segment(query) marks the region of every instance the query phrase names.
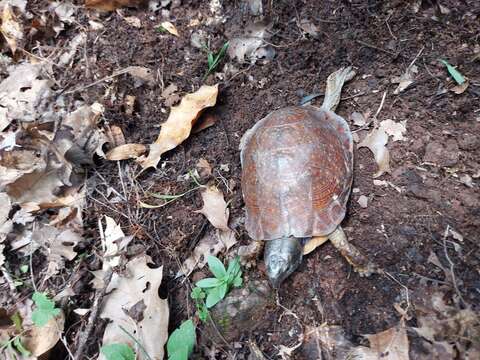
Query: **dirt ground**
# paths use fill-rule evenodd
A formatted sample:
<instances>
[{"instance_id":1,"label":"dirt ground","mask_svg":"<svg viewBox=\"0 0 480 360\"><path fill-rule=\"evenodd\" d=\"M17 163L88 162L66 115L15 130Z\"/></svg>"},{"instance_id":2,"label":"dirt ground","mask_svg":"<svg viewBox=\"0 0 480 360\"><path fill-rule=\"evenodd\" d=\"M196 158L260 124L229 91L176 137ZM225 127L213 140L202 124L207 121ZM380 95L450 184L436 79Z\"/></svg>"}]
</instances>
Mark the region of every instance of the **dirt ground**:
<instances>
[{"instance_id":1,"label":"dirt ground","mask_svg":"<svg viewBox=\"0 0 480 360\"><path fill-rule=\"evenodd\" d=\"M187 283L175 277L180 262L189 256L199 239L211 226L201 214L193 212L203 206L199 192L193 192L160 209L141 209L137 201L154 202L145 192L182 193L192 188L192 182L181 179L203 157L214 167L213 175L201 178L202 183L213 182L222 190L229 205L231 226L237 232L238 246L251 242L243 226L244 206L240 185L241 170L238 146L242 134L272 110L299 103L304 96L324 92L326 76L342 66L353 65L358 75L345 86L337 112L356 130L350 115L354 112L376 112L386 91L386 96L377 120L406 121L406 141L389 142L391 172L378 178L396 186L374 186L373 175L378 168L369 149L355 146L354 189L343 226L350 241L390 274L360 277L331 244L327 243L306 257L298 270L284 282L277 296L282 306L269 307L255 329L246 329L231 347L219 352L221 345L204 341L196 350L196 357L204 359L215 348L217 358L225 358L228 351L239 359L249 359L248 340L254 341L268 359L276 358L280 345L293 346L298 342L302 327L325 324L340 325L353 343L366 343L360 335L377 333L397 324L401 316L393 304L400 304L409 314L407 325L416 326L414 302L440 289L449 305L480 311L480 250L478 246L480 225L480 79L478 54L480 43L480 4L476 1L440 1L449 12L441 11L436 1L425 1L415 14L409 1L264 1L264 18L272 24L270 41L277 53L273 60L240 65L226 56L217 71L227 64L233 65L240 71L221 80L212 75L203 80L207 64L206 53L191 46L190 33L202 29L207 33L211 49L219 49L226 40L242 33L245 26L257 20L240 1L222 1L225 22L213 25L190 26L191 19L210 16L209 2L184 0L167 7L181 36L173 37L155 30L162 17L143 8L120 10L123 16L137 16L143 25L139 28L131 27L118 13L101 14L98 20L106 27L100 32L89 32L85 48L79 52L69 77L61 77L60 87L71 89L90 84L127 66L136 65L150 67L159 79L158 85L137 87L131 77L123 75L71 94L70 98L105 104L104 123L121 126L128 143L149 143L155 140L161 123L168 117L168 109L160 95L169 83L177 84L180 94L191 92L203 84L221 83L217 106L203 114L217 119L213 126L195 134L164 156L158 170L149 170L125 185L129 200L107 203L103 196L111 187L123 194L119 173L135 173L136 165L130 161L115 163L98 159L96 166L88 170L88 204L85 215L86 231L91 242L82 245L87 256L80 262L68 263L61 276L50 280L50 286L60 285L72 276L77 279L69 307L89 308L93 298L90 271L101 268L97 226L99 214L109 215L121 224L125 233L136 235L128 251L132 255L145 250L156 263L166 268L162 295L168 297L171 313L170 330L174 329L185 319L194 315ZM470 81L468 89L460 95L448 90L454 84L439 59L446 59ZM402 75L414 58L418 69L415 83L396 96L392 78ZM78 315L67 314L66 339L73 344L81 322ZM431 359L421 340L412 340L410 351L411 359ZM245 272L245 281L266 278L260 254L257 263ZM309 19L319 29L317 38L303 34L298 25L301 19ZM97 353L103 329L100 325L88 347L88 355L93 357ZM91 11L82 10L74 27L87 26L93 16ZM432 252L437 255L442 266L453 271L453 280L430 261ZM133 114L125 113L125 95L136 96ZM444 238L447 226L462 235L464 239ZM66 42L74 32L73 28L61 34L56 43ZM292 356L296 359L309 359L309 355L300 348ZM362 194L368 197L368 207L362 208L357 201ZM469 187L461 179L465 174L474 180ZM369 130L361 128L356 134L362 140ZM318 96L311 102L320 106L324 97ZM298 317L285 315L285 307Z\"/></svg>"}]
</instances>

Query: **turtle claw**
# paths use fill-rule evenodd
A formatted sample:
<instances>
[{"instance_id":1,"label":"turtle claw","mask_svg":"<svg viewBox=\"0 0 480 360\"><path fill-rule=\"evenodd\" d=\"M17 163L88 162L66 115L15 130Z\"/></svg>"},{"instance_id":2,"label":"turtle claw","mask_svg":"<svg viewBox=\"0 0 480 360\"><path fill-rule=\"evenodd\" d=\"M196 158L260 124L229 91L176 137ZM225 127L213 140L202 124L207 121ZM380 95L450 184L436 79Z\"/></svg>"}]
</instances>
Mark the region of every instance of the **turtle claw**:
<instances>
[{"instance_id":1,"label":"turtle claw","mask_svg":"<svg viewBox=\"0 0 480 360\"><path fill-rule=\"evenodd\" d=\"M362 254L359 250L350 243L349 243L343 230L340 226L333 232L329 236L329 238L332 243L340 252L345 259L351 264L355 271L362 277L368 277L375 273L383 273L383 270L373 263L369 261L367 257Z\"/></svg>"}]
</instances>

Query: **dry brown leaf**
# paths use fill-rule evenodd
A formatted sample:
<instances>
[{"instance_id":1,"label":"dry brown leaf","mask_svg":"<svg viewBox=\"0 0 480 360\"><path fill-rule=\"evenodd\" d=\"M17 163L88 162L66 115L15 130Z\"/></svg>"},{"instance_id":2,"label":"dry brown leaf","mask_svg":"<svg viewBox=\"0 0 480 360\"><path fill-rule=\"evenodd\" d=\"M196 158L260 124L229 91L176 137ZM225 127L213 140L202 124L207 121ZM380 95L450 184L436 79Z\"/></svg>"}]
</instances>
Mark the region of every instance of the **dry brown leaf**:
<instances>
[{"instance_id":1,"label":"dry brown leaf","mask_svg":"<svg viewBox=\"0 0 480 360\"><path fill-rule=\"evenodd\" d=\"M358 146L359 148L363 147L367 147L373 153L378 166L378 170L373 176L374 178L378 177L387 172L390 172L389 160L390 158L389 152L386 146L388 140L388 136L383 128L378 128L372 130Z\"/></svg>"},{"instance_id":2,"label":"dry brown leaf","mask_svg":"<svg viewBox=\"0 0 480 360\"><path fill-rule=\"evenodd\" d=\"M170 22L166 21L161 23L161 27L163 28L171 34L178 37L179 35L178 31L174 25Z\"/></svg>"},{"instance_id":3,"label":"dry brown leaf","mask_svg":"<svg viewBox=\"0 0 480 360\"><path fill-rule=\"evenodd\" d=\"M140 7L147 2L144 0L85 0L85 6L88 8L92 8L103 11L112 11L122 7Z\"/></svg>"},{"instance_id":4,"label":"dry brown leaf","mask_svg":"<svg viewBox=\"0 0 480 360\"><path fill-rule=\"evenodd\" d=\"M407 68L405 73L398 77L392 79L392 83L397 83L399 84L395 91L394 90L394 94L398 94L403 91L410 85L415 81L415 75L417 74L418 70L417 66L416 65L412 65Z\"/></svg>"},{"instance_id":5,"label":"dry brown leaf","mask_svg":"<svg viewBox=\"0 0 480 360\"><path fill-rule=\"evenodd\" d=\"M189 137L192 127L201 113L206 107L210 107L215 105L218 93L218 85L211 86L203 85L200 89L193 93L186 95L178 106L172 107L170 114L166 122L162 125L160 133L155 143L150 145L150 151L147 157L142 157L137 160L144 169L151 167L156 167L162 154L174 148Z\"/></svg>"},{"instance_id":6,"label":"dry brown leaf","mask_svg":"<svg viewBox=\"0 0 480 360\"><path fill-rule=\"evenodd\" d=\"M74 259L77 254L73 249L82 239L81 235L68 228L60 230L52 226L46 225L33 232L31 237L33 242L40 248L46 250L47 254L47 263L48 261L47 269L44 275L47 279L52 276L58 273L58 272L64 265L65 259L70 261Z\"/></svg>"},{"instance_id":7,"label":"dry brown leaf","mask_svg":"<svg viewBox=\"0 0 480 360\"><path fill-rule=\"evenodd\" d=\"M205 114L205 116L202 116L199 120L194 126L191 133L195 134L214 125L218 120L217 116L213 114Z\"/></svg>"},{"instance_id":8,"label":"dry brown leaf","mask_svg":"<svg viewBox=\"0 0 480 360\"><path fill-rule=\"evenodd\" d=\"M147 146L140 144L125 144L116 147L109 151L106 155L107 160L113 160L111 161L117 160L136 159L147 151Z\"/></svg>"},{"instance_id":9,"label":"dry brown leaf","mask_svg":"<svg viewBox=\"0 0 480 360\"><path fill-rule=\"evenodd\" d=\"M463 84L454 86L450 90L456 94L460 94L464 93L466 89L467 89L469 85L469 81L465 81Z\"/></svg>"},{"instance_id":10,"label":"dry brown leaf","mask_svg":"<svg viewBox=\"0 0 480 360\"><path fill-rule=\"evenodd\" d=\"M153 74L151 69L145 67L139 66L129 66L128 68L124 69L124 71L132 76L137 80L142 81L140 82L145 82L150 85L154 85L155 83L155 79L154 74Z\"/></svg>"},{"instance_id":11,"label":"dry brown leaf","mask_svg":"<svg viewBox=\"0 0 480 360\"><path fill-rule=\"evenodd\" d=\"M349 359L355 359L348 357L353 348L352 343L346 338L344 329L342 327L325 323L319 326L314 327L310 326L306 326L304 340L301 350L302 358L309 359L340 359L344 360Z\"/></svg>"},{"instance_id":12,"label":"dry brown leaf","mask_svg":"<svg viewBox=\"0 0 480 360\"><path fill-rule=\"evenodd\" d=\"M362 113L358 112L353 112L350 116L350 120L352 121L355 126L363 126L367 124L366 118L365 117Z\"/></svg>"},{"instance_id":13,"label":"dry brown leaf","mask_svg":"<svg viewBox=\"0 0 480 360\"><path fill-rule=\"evenodd\" d=\"M352 355L356 356L355 359L376 360L409 360L409 343L403 318L398 325L379 333L370 335L364 335L369 340L370 344L369 348L361 346L357 347L353 350Z\"/></svg>"},{"instance_id":14,"label":"dry brown leaf","mask_svg":"<svg viewBox=\"0 0 480 360\"><path fill-rule=\"evenodd\" d=\"M387 135L392 136L392 140L395 142L396 141L403 141L407 139L403 136L406 131L406 121L398 122L396 122L390 119L386 119L388 120L385 120L380 123L380 127L384 130Z\"/></svg>"},{"instance_id":15,"label":"dry brown leaf","mask_svg":"<svg viewBox=\"0 0 480 360\"><path fill-rule=\"evenodd\" d=\"M197 163L196 166L199 172L199 175L202 177L206 177L211 175L212 173L212 167L205 158L200 158Z\"/></svg>"},{"instance_id":16,"label":"dry brown leaf","mask_svg":"<svg viewBox=\"0 0 480 360\"><path fill-rule=\"evenodd\" d=\"M139 360L147 360L143 352L139 350L137 344L128 334L134 334L135 338L144 348L151 359L164 359L164 348L168 335L168 326L169 314L168 303L166 299L161 299L158 294L159 288L162 282L163 272L163 267L153 269L146 265L152 261L148 256L140 256L126 264L126 268L122 275L114 273L107 289L108 294L105 299L100 316L111 321L106 327L103 338L103 344L118 343L123 343L127 344L136 351ZM139 304L143 304L140 308L144 310L132 318L135 309L139 309ZM102 354L98 359L105 359ZM120 327L125 328L124 332Z\"/></svg>"},{"instance_id":17,"label":"dry brown leaf","mask_svg":"<svg viewBox=\"0 0 480 360\"><path fill-rule=\"evenodd\" d=\"M180 97L176 92L178 89L176 85L172 83L172 84L169 85L162 91L161 96L165 101L165 106L170 107L176 103L180 100Z\"/></svg>"},{"instance_id":18,"label":"dry brown leaf","mask_svg":"<svg viewBox=\"0 0 480 360\"><path fill-rule=\"evenodd\" d=\"M223 231L228 231L230 230L228 226L229 210L223 196L223 193L214 186L209 186L203 190L201 194L204 205L203 205L202 209L195 211L198 213L202 213L209 221L214 227Z\"/></svg>"},{"instance_id":19,"label":"dry brown leaf","mask_svg":"<svg viewBox=\"0 0 480 360\"><path fill-rule=\"evenodd\" d=\"M17 43L23 41L23 26L19 22L13 11L11 6L7 3L3 8L2 17L2 23L0 29L8 44L12 52L14 54L17 48Z\"/></svg>"},{"instance_id":20,"label":"dry brown leaf","mask_svg":"<svg viewBox=\"0 0 480 360\"><path fill-rule=\"evenodd\" d=\"M206 234L199 242L193 251L190 257L186 259L182 265L180 270L177 272L176 277L183 276L181 275L189 276L192 271L197 267L201 269L206 265L208 255L216 256L218 254L223 251L228 251L228 249L236 243L236 239L232 230L224 232L217 229L211 229Z\"/></svg>"},{"instance_id":21,"label":"dry brown leaf","mask_svg":"<svg viewBox=\"0 0 480 360\"><path fill-rule=\"evenodd\" d=\"M39 356L45 353L56 345L60 338L63 332L65 319L62 311L58 316L49 320L46 325L39 327L33 325L31 329L23 339L22 344L35 356Z\"/></svg>"}]
</instances>

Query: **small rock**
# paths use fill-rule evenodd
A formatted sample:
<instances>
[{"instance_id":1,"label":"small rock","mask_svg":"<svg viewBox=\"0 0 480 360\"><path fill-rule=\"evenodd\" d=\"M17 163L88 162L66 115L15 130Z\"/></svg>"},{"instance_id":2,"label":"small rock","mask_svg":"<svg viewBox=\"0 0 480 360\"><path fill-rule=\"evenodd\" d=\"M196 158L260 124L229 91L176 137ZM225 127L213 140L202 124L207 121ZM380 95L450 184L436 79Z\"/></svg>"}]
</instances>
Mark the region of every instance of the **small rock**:
<instances>
[{"instance_id":1,"label":"small rock","mask_svg":"<svg viewBox=\"0 0 480 360\"><path fill-rule=\"evenodd\" d=\"M270 287L267 281L251 281L242 288L232 290L227 296L210 311L211 316L217 329L210 325L206 328L208 335L207 339L201 341L208 341L214 339L219 343L217 328L227 342L231 342L239 339L242 334L251 331L263 320L266 313L266 308L274 303L274 298Z\"/></svg>"},{"instance_id":2,"label":"small rock","mask_svg":"<svg viewBox=\"0 0 480 360\"><path fill-rule=\"evenodd\" d=\"M458 144L460 149L465 150L473 150L479 147L480 144L479 137L473 134L467 134L464 134L458 138Z\"/></svg>"},{"instance_id":3,"label":"small rock","mask_svg":"<svg viewBox=\"0 0 480 360\"><path fill-rule=\"evenodd\" d=\"M445 167L451 167L457 164L459 157L459 150L457 142L453 139L449 139L444 144L440 142L435 141L430 143L426 146L425 155L423 161L428 163L432 163L438 166Z\"/></svg>"},{"instance_id":4,"label":"small rock","mask_svg":"<svg viewBox=\"0 0 480 360\"><path fill-rule=\"evenodd\" d=\"M364 196L366 195L361 195L358 200L359 201L357 201L360 206L360 207L365 208L369 207L368 206L368 197Z\"/></svg>"},{"instance_id":5,"label":"small rock","mask_svg":"<svg viewBox=\"0 0 480 360\"><path fill-rule=\"evenodd\" d=\"M440 191L433 189L429 188L426 186L422 184L416 183L410 185L407 189L408 193L419 199L430 200L434 200L432 201L437 202L441 201L441 195Z\"/></svg>"}]
</instances>

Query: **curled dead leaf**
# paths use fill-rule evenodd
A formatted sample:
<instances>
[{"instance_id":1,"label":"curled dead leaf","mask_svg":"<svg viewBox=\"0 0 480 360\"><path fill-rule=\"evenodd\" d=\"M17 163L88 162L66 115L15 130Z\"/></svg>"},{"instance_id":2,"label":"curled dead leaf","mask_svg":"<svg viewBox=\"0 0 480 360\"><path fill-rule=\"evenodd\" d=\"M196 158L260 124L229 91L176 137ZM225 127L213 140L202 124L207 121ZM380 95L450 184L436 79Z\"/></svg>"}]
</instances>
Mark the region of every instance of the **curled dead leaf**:
<instances>
[{"instance_id":1,"label":"curled dead leaf","mask_svg":"<svg viewBox=\"0 0 480 360\"><path fill-rule=\"evenodd\" d=\"M109 151L106 155L107 160L111 160L113 161L117 160L136 159L147 151L147 146L140 144L125 144L116 147Z\"/></svg>"},{"instance_id":2,"label":"curled dead leaf","mask_svg":"<svg viewBox=\"0 0 480 360\"><path fill-rule=\"evenodd\" d=\"M398 77L392 79L392 83L397 83L399 84L397 88L395 89L394 94L399 94L399 93L404 91L410 85L415 81L415 75L417 74L418 70L417 66L415 65L411 65L406 69L405 73Z\"/></svg>"},{"instance_id":3,"label":"curled dead leaf","mask_svg":"<svg viewBox=\"0 0 480 360\"><path fill-rule=\"evenodd\" d=\"M374 155L375 160L378 166L378 170L373 176L374 178L378 177L387 172L390 172L389 160L390 158L389 152L386 146L388 139L388 135L382 127L372 130L358 146L359 148L363 147L367 147Z\"/></svg>"},{"instance_id":4,"label":"curled dead leaf","mask_svg":"<svg viewBox=\"0 0 480 360\"><path fill-rule=\"evenodd\" d=\"M9 46L14 54L17 48L17 44L23 40L23 27L17 18L10 5L7 3L4 7L2 13L2 23L0 29Z\"/></svg>"},{"instance_id":5,"label":"curled dead leaf","mask_svg":"<svg viewBox=\"0 0 480 360\"><path fill-rule=\"evenodd\" d=\"M179 37L179 35L178 31L174 25L171 22L165 21L161 23L161 27L171 34L175 36Z\"/></svg>"},{"instance_id":6,"label":"curled dead leaf","mask_svg":"<svg viewBox=\"0 0 480 360\"><path fill-rule=\"evenodd\" d=\"M187 95L183 98L178 106L172 107L170 114L166 122L162 125L160 133L155 143L151 144L148 156L142 157L137 160L144 169L151 167L156 167L160 159L162 154L174 148L188 138L192 128L201 113L204 109L215 105L218 93L218 85L211 86L203 85L200 89L193 93Z\"/></svg>"},{"instance_id":7,"label":"curled dead leaf","mask_svg":"<svg viewBox=\"0 0 480 360\"><path fill-rule=\"evenodd\" d=\"M403 318L398 325L379 333L370 335L363 335L369 340L370 346L369 348L361 346L355 348L352 353L354 359L377 360L409 360L409 343Z\"/></svg>"},{"instance_id":8,"label":"curled dead leaf","mask_svg":"<svg viewBox=\"0 0 480 360\"><path fill-rule=\"evenodd\" d=\"M458 95L464 93L466 89L467 89L469 85L469 81L466 81L459 85L453 86L450 90L453 92Z\"/></svg>"},{"instance_id":9,"label":"curled dead leaf","mask_svg":"<svg viewBox=\"0 0 480 360\"><path fill-rule=\"evenodd\" d=\"M406 140L404 136L404 134L406 131L406 121L398 122L396 122L390 119L386 119L388 120L385 120L380 123L380 127L384 130L387 135L392 136L392 140L395 142L396 141L402 141Z\"/></svg>"},{"instance_id":10,"label":"curled dead leaf","mask_svg":"<svg viewBox=\"0 0 480 360\"><path fill-rule=\"evenodd\" d=\"M202 209L195 211L204 215L214 227L221 230L226 231L230 230L228 226L229 211L226 203L223 196L222 192L214 186L210 186L205 189L201 192L202 199L204 203Z\"/></svg>"}]
</instances>

